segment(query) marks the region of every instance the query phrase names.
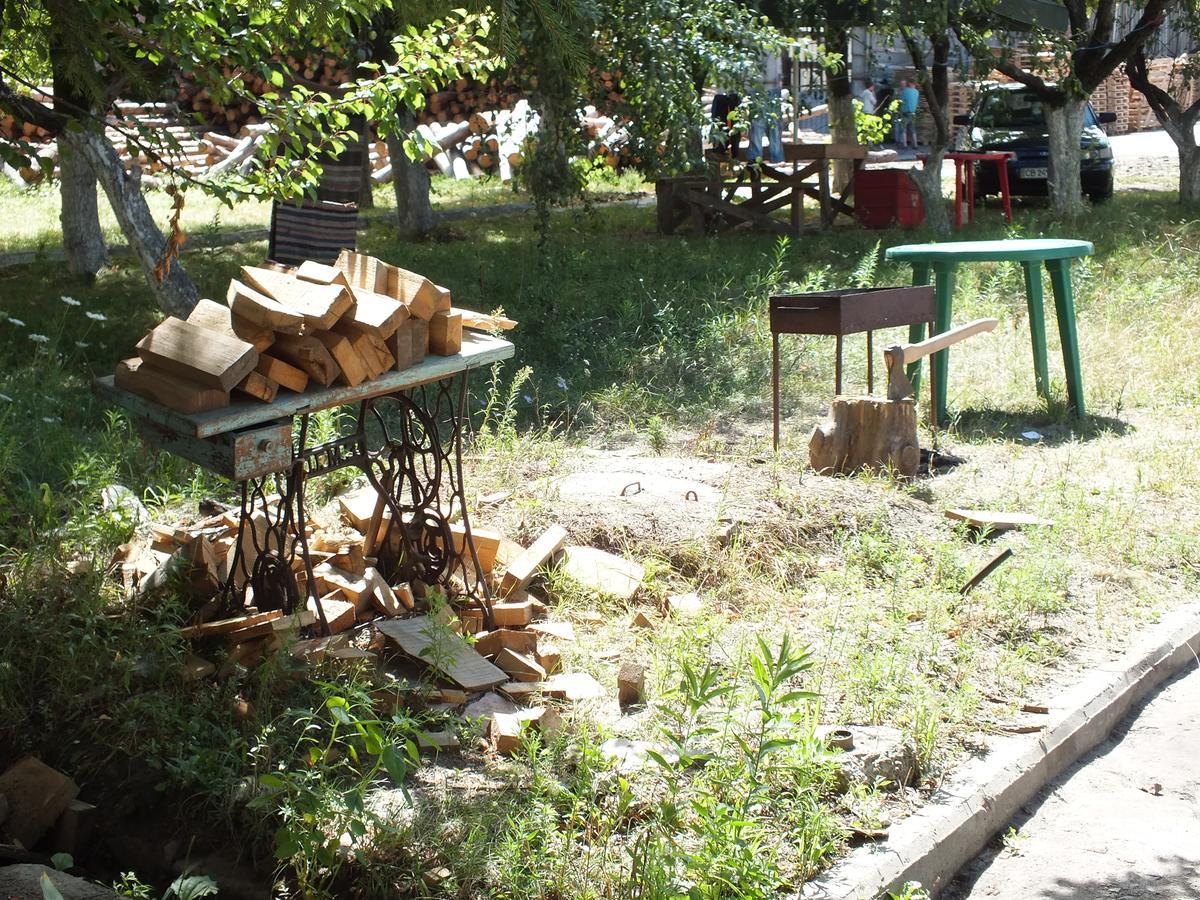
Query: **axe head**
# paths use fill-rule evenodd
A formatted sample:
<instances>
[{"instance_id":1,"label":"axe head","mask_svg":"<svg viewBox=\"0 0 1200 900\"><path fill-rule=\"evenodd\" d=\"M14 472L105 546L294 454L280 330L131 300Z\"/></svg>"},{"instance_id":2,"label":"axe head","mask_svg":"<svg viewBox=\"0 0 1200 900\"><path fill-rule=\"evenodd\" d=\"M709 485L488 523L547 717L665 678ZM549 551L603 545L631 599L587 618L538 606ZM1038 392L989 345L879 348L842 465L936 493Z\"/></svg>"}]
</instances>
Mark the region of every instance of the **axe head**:
<instances>
[{"instance_id":1,"label":"axe head","mask_svg":"<svg viewBox=\"0 0 1200 900\"><path fill-rule=\"evenodd\" d=\"M884 351L888 375L888 385L887 396L889 400L896 401L905 399L913 395L913 387L906 374L905 367L905 348L900 345L894 345Z\"/></svg>"}]
</instances>

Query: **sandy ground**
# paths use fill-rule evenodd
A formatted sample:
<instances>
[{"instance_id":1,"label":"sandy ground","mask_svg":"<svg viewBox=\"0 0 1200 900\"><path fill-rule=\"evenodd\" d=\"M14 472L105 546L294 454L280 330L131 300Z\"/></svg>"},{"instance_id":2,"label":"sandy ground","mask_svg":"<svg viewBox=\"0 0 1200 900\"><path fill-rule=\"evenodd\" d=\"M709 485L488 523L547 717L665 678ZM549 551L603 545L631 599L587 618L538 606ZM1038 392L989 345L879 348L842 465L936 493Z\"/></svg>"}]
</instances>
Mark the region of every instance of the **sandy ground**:
<instances>
[{"instance_id":1,"label":"sandy ground","mask_svg":"<svg viewBox=\"0 0 1200 900\"><path fill-rule=\"evenodd\" d=\"M969 864L942 896L951 900L986 898L998 900L1094 900L1098 898L1193 900L1200 897L1200 771L1195 764L1200 752L1200 668L1193 667L1162 688L1118 727L1109 740L1040 793L1010 825L1015 831Z\"/></svg>"}]
</instances>

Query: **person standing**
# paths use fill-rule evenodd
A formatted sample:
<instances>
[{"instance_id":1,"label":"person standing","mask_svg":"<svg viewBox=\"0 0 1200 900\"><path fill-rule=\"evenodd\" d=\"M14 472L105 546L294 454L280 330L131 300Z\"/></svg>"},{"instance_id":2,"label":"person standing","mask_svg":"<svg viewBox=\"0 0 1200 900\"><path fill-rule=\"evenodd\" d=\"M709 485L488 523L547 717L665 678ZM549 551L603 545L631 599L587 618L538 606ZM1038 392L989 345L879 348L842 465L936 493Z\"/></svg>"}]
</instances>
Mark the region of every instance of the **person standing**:
<instances>
[{"instance_id":1,"label":"person standing","mask_svg":"<svg viewBox=\"0 0 1200 900\"><path fill-rule=\"evenodd\" d=\"M896 142L904 148L908 148L910 135L913 149L918 146L916 130L916 118L919 106L920 94L918 90L910 80L906 79L901 82L899 94L900 107L896 125Z\"/></svg>"},{"instance_id":2,"label":"person standing","mask_svg":"<svg viewBox=\"0 0 1200 900\"><path fill-rule=\"evenodd\" d=\"M877 107L877 96L873 82L868 82L867 86L859 95L859 99L862 105L862 112L867 115L874 115Z\"/></svg>"},{"instance_id":3,"label":"person standing","mask_svg":"<svg viewBox=\"0 0 1200 900\"><path fill-rule=\"evenodd\" d=\"M782 59L776 54L765 54L761 65L762 85L765 90L765 95L755 91L751 104L760 106L751 122L747 158L752 161L761 159L763 155L763 143L764 131L768 141L767 162L780 163L784 161L780 125L780 108L782 95L783 75Z\"/></svg>"}]
</instances>

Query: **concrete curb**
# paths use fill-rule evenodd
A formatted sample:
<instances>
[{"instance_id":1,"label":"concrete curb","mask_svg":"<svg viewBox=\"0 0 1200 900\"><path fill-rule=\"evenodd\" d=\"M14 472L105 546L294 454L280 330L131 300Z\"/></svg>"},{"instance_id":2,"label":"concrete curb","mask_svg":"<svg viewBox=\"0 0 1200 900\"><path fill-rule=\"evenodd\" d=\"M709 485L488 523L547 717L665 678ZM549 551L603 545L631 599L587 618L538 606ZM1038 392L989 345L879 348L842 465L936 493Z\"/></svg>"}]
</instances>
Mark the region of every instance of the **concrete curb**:
<instances>
[{"instance_id":1,"label":"concrete curb","mask_svg":"<svg viewBox=\"0 0 1200 900\"><path fill-rule=\"evenodd\" d=\"M1146 631L1146 637L1114 663L1093 669L1080 683L1062 693L1054 704L1045 729L1039 734L993 740L987 756L972 761L948 778L930 803L892 828L887 842L854 850L846 859L804 887L800 897L827 900L868 900L900 889L905 882L916 881L936 895L1039 790L1102 741L1138 701L1188 665L1200 665L1200 606L1199 602L1172 613Z\"/></svg>"}]
</instances>

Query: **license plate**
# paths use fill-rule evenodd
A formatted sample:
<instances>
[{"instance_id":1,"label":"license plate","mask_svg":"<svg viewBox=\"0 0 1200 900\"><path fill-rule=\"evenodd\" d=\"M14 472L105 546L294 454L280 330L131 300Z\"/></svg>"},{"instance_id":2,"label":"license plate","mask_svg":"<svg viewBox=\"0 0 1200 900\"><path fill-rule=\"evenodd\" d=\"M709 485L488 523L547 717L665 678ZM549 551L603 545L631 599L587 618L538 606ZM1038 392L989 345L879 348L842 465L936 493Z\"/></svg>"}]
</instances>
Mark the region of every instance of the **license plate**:
<instances>
[{"instance_id":1,"label":"license plate","mask_svg":"<svg viewBox=\"0 0 1200 900\"><path fill-rule=\"evenodd\" d=\"M1048 171L1047 167L1036 167L1032 168L1021 168L1018 175L1023 179L1039 179L1044 180L1048 178Z\"/></svg>"}]
</instances>

